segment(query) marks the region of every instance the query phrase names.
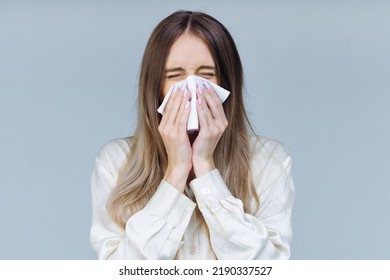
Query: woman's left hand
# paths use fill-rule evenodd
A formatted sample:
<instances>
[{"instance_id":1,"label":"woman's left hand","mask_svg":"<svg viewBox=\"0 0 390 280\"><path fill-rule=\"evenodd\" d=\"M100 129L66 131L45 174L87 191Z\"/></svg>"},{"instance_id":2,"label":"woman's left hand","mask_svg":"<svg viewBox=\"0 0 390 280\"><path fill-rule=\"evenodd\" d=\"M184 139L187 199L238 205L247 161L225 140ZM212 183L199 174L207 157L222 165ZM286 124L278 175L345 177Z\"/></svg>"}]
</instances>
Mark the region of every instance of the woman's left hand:
<instances>
[{"instance_id":1,"label":"woman's left hand","mask_svg":"<svg viewBox=\"0 0 390 280\"><path fill-rule=\"evenodd\" d=\"M192 160L195 176L199 177L215 169L213 157L214 151L217 144L225 130L228 124L222 105L221 101L214 90L213 90L208 82L204 82L204 86L198 84L197 95L197 107L199 123L199 133L192 146Z\"/></svg>"}]
</instances>

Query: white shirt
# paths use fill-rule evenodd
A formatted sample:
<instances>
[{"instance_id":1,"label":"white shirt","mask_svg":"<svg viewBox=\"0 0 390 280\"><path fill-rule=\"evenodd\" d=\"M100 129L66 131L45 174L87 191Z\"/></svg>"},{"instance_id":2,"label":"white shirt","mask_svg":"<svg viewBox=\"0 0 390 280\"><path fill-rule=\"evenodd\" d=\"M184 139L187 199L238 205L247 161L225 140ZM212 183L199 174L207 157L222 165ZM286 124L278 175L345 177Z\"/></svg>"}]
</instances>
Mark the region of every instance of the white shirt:
<instances>
[{"instance_id":1,"label":"white shirt","mask_svg":"<svg viewBox=\"0 0 390 280\"><path fill-rule=\"evenodd\" d=\"M124 138L111 141L103 147L96 159L96 164L91 178L92 206L93 214L90 239L92 246L100 259L288 259L290 255L290 245L292 236L291 217L295 199L294 186L290 172L291 166L291 158L287 150L277 141L262 137L252 137L252 170L256 189L260 199L260 207L256 214L244 213L242 202L231 194L217 169L191 181L189 188L195 195L196 203L163 180L158 187L156 192L144 208L129 218L124 229L115 224L106 211L106 202L111 191L116 185L119 171L130 148L131 138ZM200 209L209 229L209 239L207 231L199 227L195 213L196 204Z\"/></svg>"}]
</instances>

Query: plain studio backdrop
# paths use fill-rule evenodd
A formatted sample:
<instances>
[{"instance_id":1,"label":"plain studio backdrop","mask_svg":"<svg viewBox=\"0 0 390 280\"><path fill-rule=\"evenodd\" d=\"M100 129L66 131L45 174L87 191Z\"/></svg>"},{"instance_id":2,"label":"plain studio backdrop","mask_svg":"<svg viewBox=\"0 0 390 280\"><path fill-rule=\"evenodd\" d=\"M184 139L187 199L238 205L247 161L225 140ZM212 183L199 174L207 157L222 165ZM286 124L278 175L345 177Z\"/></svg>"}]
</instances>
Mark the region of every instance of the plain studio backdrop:
<instances>
[{"instance_id":1,"label":"plain studio backdrop","mask_svg":"<svg viewBox=\"0 0 390 280\"><path fill-rule=\"evenodd\" d=\"M390 1L382 1L126 1L0 1L0 241L0 259L96 259L89 243L89 232L91 220L90 180L96 154L103 144L112 139L131 135L135 129L137 83L140 62L148 37L158 22L176 10L186 9L206 12L217 18L229 29L237 44L245 70L245 99L250 118L258 134L280 140L291 152L293 159L293 173L297 195L293 223L292 259L390 259L390 130L390 30Z\"/></svg>"}]
</instances>

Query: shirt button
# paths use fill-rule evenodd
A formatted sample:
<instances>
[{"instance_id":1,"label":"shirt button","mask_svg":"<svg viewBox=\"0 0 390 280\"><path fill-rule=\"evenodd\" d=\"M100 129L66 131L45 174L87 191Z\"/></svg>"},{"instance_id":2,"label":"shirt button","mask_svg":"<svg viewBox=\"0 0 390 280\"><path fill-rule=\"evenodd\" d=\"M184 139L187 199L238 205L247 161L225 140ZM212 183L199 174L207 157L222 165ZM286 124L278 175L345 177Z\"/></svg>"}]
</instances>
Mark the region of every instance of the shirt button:
<instances>
[{"instance_id":1,"label":"shirt button","mask_svg":"<svg viewBox=\"0 0 390 280\"><path fill-rule=\"evenodd\" d=\"M210 193L211 192L209 188L206 188L202 190L202 194L206 195Z\"/></svg>"},{"instance_id":2,"label":"shirt button","mask_svg":"<svg viewBox=\"0 0 390 280\"><path fill-rule=\"evenodd\" d=\"M190 254L193 255L195 254L196 250L194 245L191 245L190 248Z\"/></svg>"}]
</instances>

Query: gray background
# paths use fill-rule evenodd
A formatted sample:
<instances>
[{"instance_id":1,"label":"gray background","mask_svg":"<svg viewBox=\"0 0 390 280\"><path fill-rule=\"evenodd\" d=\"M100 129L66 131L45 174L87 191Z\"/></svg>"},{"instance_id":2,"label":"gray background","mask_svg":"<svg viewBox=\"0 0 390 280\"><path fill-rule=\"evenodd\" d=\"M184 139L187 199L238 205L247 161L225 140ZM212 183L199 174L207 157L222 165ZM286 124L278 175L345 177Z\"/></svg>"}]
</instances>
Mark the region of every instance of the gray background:
<instances>
[{"instance_id":1,"label":"gray background","mask_svg":"<svg viewBox=\"0 0 390 280\"><path fill-rule=\"evenodd\" d=\"M293 171L297 194L294 216L294 240L292 246L292 259L390 259L390 202L389 164L390 156L389 107L390 43L390 1L199 1L11 1L0 1L0 221L0 259L94 259L95 255L88 244L91 210L89 182L96 154L105 142L133 133L136 114L135 99L138 72L141 58L148 36L157 23L172 12L181 9L202 10L216 17L230 30L237 44L244 64L246 77L246 101L251 120L258 133L280 140L290 149L294 160Z\"/></svg>"}]
</instances>

